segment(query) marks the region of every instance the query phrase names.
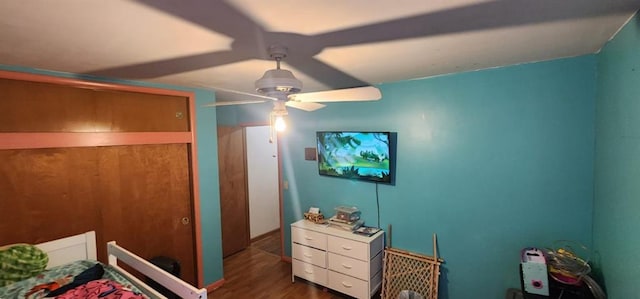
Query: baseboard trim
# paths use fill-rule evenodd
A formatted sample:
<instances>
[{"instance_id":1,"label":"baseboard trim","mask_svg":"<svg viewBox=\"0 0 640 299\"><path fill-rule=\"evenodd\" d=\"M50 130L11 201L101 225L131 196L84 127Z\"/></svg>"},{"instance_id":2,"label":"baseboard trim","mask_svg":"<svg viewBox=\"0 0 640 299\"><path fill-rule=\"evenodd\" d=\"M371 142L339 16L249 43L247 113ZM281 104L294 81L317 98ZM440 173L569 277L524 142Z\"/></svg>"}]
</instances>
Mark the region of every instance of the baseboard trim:
<instances>
[{"instance_id":1,"label":"baseboard trim","mask_svg":"<svg viewBox=\"0 0 640 299\"><path fill-rule=\"evenodd\" d=\"M261 235L255 237L251 239L250 240L251 243L264 239L272 235L273 234L280 233L280 228L277 228L273 230L265 233Z\"/></svg>"},{"instance_id":2,"label":"baseboard trim","mask_svg":"<svg viewBox=\"0 0 640 299\"><path fill-rule=\"evenodd\" d=\"M212 292L219 288L223 285L225 281L224 278L206 286L206 289L208 293Z\"/></svg>"}]
</instances>

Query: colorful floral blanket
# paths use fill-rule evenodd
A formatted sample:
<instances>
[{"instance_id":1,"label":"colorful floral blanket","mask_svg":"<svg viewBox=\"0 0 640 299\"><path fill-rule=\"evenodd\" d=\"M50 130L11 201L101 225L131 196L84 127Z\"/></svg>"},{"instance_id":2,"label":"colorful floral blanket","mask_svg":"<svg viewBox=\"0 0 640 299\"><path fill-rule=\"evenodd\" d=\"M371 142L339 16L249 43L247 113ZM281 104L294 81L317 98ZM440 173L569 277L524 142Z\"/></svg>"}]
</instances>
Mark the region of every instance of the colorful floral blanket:
<instances>
[{"instance_id":1,"label":"colorful floral blanket","mask_svg":"<svg viewBox=\"0 0 640 299\"><path fill-rule=\"evenodd\" d=\"M57 284L64 285L73 281L73 278L100 263L96 261L87 260L83 260L56 267L46 270L37 276L14 283L0 288L0 298L5 299L34 299L45 298L47 291L44 287ZM134 297L140 293L139 289L115 270L107 265L103 265L104 273L101 278L100 285L95 282L88 286L96 288L96 298L148 298L146 297ZM126 293L125 297L113 297L113 295L123 294L122 290L131 291ZM114 291L109 292L104 288L113 288ZM60 297L63 298L74 298L72 297ZM111 297L106 297L106 295L111 295Z\"/></svg>"}]
</instances>

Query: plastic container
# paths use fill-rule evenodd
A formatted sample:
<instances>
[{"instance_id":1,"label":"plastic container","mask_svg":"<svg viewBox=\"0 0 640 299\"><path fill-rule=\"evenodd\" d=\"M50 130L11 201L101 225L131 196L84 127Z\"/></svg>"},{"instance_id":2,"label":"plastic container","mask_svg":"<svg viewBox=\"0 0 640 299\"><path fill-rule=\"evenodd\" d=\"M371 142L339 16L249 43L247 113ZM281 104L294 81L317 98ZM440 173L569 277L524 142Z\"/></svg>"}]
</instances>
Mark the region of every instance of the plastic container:
<instances>
[{"instance_id":1,"label":"plastic container","mask_svg":"<svg viewBox=\"0 0 640 299\"><path fill-rule=\"evenodd\" d=\"M360 211L355 207L354 207L339 206L335 208L336 214L336 219L341 221L348 222L352 222L356 221L360 219Z\"/></svg>"}]
</instances>

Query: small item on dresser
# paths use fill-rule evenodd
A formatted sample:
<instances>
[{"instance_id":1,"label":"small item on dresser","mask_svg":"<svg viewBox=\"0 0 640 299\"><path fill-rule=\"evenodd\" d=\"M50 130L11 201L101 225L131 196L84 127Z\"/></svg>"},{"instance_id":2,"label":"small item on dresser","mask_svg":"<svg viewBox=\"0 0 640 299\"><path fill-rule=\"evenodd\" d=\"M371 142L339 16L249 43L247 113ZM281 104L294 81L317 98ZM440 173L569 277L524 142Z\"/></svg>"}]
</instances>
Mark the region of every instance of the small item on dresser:
<instances>
[{"instance_id":1,"label":"small item on dresser","mask_svg":"<svg viewBox=\"0 0 640 299\"><path fill-rule=\"evenodd\" d=\"M347 222L337 219L337 217L336 216L332 216L328 221L329 226L332 227L342 229L348 231L353 231L365 224L364 221L360 220L353 221L351 222Z\"/></svg>"},{"instance_id":2,"label":"small item on dresser","mask_svg":"<svg viewBox=\"0 0 640 299\"><path fill-rule=\"evenodd\" d=\"M326 221L322 213L320 213L319 208L313 207L311 207L307 213L304 213L304 218L307 220L317 224L321 224L326 223Z\"/></svg>"},{"instance_id":3,"label":"small item on dresser","mask_svg":"<svg viewBox=\"0 0 640 299\"><path fill-rule=\"evenodd\" d=\"M304 213L304 218L307 220L317 224L321 224L326 223L326 220L324 218L323 214L319 213L316 214L312 213Z\"/></svg>"},{"instance_id":4,"label":"small item on dresser","mask_svg":"<svg viewBox=\"0 0 640 299\"><path fill-rule=\"evenodd\" d=\"M335 217L337 221L340 221L349 223L354 222L360 219L360 211L355 207L339 206L335 208L336 213Z\"/></svg>"},{"instance_id":5,"label":"small item on dresser","mask_svg":"<svg viewBox=\"0 0 640 299\"><path fill-rule=\"evenodd\" d=\"M380 231L381 229L375 227L361 226L353 231L354 234L356 234L370 237Z\"/></svg>"}]
</instances>

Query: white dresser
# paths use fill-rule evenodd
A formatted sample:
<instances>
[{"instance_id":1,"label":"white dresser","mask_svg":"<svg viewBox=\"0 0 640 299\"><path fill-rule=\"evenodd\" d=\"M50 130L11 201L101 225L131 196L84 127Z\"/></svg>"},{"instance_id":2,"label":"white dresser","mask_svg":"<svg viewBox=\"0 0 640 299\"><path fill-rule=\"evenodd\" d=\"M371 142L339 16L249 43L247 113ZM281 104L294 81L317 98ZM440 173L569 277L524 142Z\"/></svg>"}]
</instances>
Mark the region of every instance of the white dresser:
<instances>
[{"instance_id":1,"label":"white dresser","mask_svg":"<svg viewBox=\"0 0 640 299\"><path fill-rule=\"evenodd\" d=\"M315 224L306 220L301 220L291 224L292 254L292 282L298 277L356 298L371 298L381 286L382 280L382 267L384 240L382 230L371 237L357 235L347 231L322 225Z\"/></svg>"}]
</instances>

